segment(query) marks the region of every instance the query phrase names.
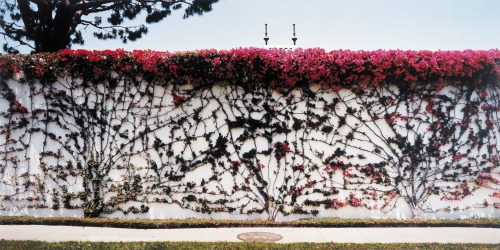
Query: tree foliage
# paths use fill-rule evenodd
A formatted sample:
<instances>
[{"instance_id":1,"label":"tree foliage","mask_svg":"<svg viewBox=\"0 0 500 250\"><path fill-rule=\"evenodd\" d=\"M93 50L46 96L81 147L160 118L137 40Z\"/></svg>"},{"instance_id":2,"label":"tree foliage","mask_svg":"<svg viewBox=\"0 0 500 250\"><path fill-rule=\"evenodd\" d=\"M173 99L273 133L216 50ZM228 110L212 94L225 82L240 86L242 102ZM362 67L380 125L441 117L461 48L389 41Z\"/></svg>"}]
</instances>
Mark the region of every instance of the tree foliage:
<instances>
[{"instance_id":1,"label":"tree foliage","mask_svg":"<svg viewBox=\"0 0 500 250\"><path fill-rule=\"evenodd\" d=\"M4 39L3 48L6 52L17 53L20 46L28 46L35 52L52 52L67 48L74 44L84 44L84 39L81 30L90 27L95 28L94 36L100 40L119 39L124 43L137 40L147 33L148 29L145 24L134 25L132 21L137 17L145 17L145 23L150 24L159 22L168 16L175 10L184 9L184 18L196 15L201 15L212 10L212 5L219 0L194 0L188 1L176 0L53 0L1 0L0 5L0 34Z\"/></svg>"}]
</instances>

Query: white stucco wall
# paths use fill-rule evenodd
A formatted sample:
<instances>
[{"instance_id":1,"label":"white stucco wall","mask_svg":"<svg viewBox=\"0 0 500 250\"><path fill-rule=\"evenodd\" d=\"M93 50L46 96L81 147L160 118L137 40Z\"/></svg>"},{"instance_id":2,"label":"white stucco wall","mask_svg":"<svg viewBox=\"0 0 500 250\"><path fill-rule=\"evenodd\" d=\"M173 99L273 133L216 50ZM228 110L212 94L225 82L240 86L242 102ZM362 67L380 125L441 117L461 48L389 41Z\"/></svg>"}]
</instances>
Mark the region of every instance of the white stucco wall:
<instances>
[{"instance_id":1,"label":"white stucco wall","mask_svg":"<svg viewBox=\"0 0 500 250\"><path fill-rule=\"evenodd\" d=\"M144 189L160 182L164 185L177 185L172 181L158 181L149 165L148 160L154 161L159 165L169 166L160 171L168 171L179 167L172 158L161 156L150 148L155 138L160 138L165 143L171 143L173 155L181 155L187 160L194 161L192 153L199 155L210 149L220 135L234 141L243 133L243 129L228 129L226 120L235 121L235 115L261 120L266 113L261 105L255 105L255 111L248 110L252 105L240 103L242 99L251 102L252 97L241 89L219 84L198 94L203 98L192 98L179 107L173 104L172 88L142 84L134 91L151 91L155 97L150 99L142 98L138 95L120 97L120 92L126 92L123 81L112 93L100 84L92 90L102 94L89 99L90 106L102 105L112 110L114 114L102 115L108 117L111 125L120 125L118 132L109 130L114 136L93 138L91 147L96 151L103 151L110 160L126 151L134 154L111 161L116 165L134 165L134 170L111 167L108 177L118 186L135 175L141 176ZM65 181L58 181L54 174L45 172L39 167L42 162L49 166L66 165L69 161L75 166L79 156L74 157L59 143L39 132L26 135L27 130L35 128L45 129L65 141L69 132L80 132L78 126L70 127L75 121L77 114L58 118L68 129L51 124L46 127L40 120L32 122L25 128L11 131L11 138L19 138L19 143L6 145L7 136L0 135L0 148L3 157L15 157L20 160L15 164L4 159L0 176L0 197L10 196L14 199L0 201L0 215L59 216L82 217L83 209L51 209L53 203L53 189L59 189L61 184L65 185L70 193L84 192L82 176L68 176ZM383 157L373 153L374 145L363 141L362 134L374 142L380 142L379 148L386 149L377 132L389 137L392 130L381 122L377 123L379 130L369 125L363 125L354 117L346 114L347 107L362 110L357 117L367 117L359 103L349 90L344 89L337 93L332 91L319 91L319 85L311 85L311 89L318 92L318 97L328 101L338 98L344 101L335 106L337 114L346 115L347 126L336 128L336 134L323 133L305 128L287 133L273 134L272 143L261 137L241 143L241 149L236 150L232 144L228 144L229 157L224 158L226 166L232 161L238 161L243 153L255 148L259 151L271 148L278 142L288 141L293 150L301 150L301 156L288 154L278 162L273 155L258 154L257 158L267 166L261 170L265 181L269 182L268 193L276 198L280 195L276 188L285 184L284 179L293 165L312 164L323 166L323 161L338 148L343 148L351 155L366 154L366 159L339 157L342 161L363 165L382 161ZM152 192L136 198L145 202L130 201L120 206L124 209L132 205L139 206L144 203L151 209L146 213L124 215L121 211L101 215L105 217L137 218L267 219L269 214L232 214L225 212L204 214L183 208L176 204L164 204L153 201L155 197L163 197ZM435 210L451 207L465 209L458 211L440 211L433 213L421 213L422 217L443 218L500 217L500 210L491 206L466 209L489 199L493 191L484 189L460 201L444 201L432 196L426 204ZM337 210L318 207L320 217L359 218L409 218L413 216L410 208L401 197L393 201L395 207L386 211L374 209L347 207ZM230 191L233 185L244 183L244 178L249 174L243 169L234 177L227 171L212 169L210 164L196 164L196 169L188 172L182 182L200 183L201 179L207 180L216 172L221 173L217 182L210 182L207 186L208 192L222 190ZM8 87L14 91L17 101L31 112L38 109L45 110L50 106L42 96L47 87L40 84L21 84L14 80L8 80ZM296 89L287 95L294 96L296 109L290 111L290 118L306 119L305 112L321 113L325 102L309 101L316 105L314 109L301 99L303 93ZM83 103L82 94L91 90L79 88L70 90L71 81L62 79L50 87L64 92L79 104ZM133 131L142 131L148 126L155 132L147 134L148 140L141 139L139 143L128 145L123 149L118 148L123 143L128 143L116 135L128 130L129 138L134 136ZM265 98L274 98L273 108L283 111L289 107L282 95L273 91L271 96L265 96L261 103L266 102ZM182 116L192 122L186 131L172 129L170 122ZM344 200L350 193L361 191L374 185L367 182L357 186L357 190L341 190L337 197ZM251 192L237 192L228 196L233 199L241 198L240 202L248 202L244 195L258 199L255 189ZM342 173L336 172L331 182L323 184L341 188L343 180ZM277 221L283 221L313 217L310 215L286 215L278 214ZM40 153L45 151L60 152L64 160L48 157L41 158ZM321 169L309 172L311 180L321 180L326 173ZM178 138L187 137L201 137L188 146L183 142L172 143ZM357 135L350 145L346 145L345 137L352 131L355 126ZM197 126L190 116L198 111L204 126ZM8 100L0 99L0 112L5 112L9 107ZM21 115L17 114L12 117L0 116L0 124L5 124ZM117 106L115 101L100 99L106 94L122 99ZM272 117L272 122L289 122L287 116ZM340 117L330 116L325 123L337 125ZM208 199L215 200L226 195L220 194L214 195L202 194ZM449 87L441 92L453 98L454 88ZM461 105L454 107L455 118L460 119ZM25 185L26 181L43 184L44 190L37 189L37 185ZM105 196L105 200L114 198L116 194L110 190ZM485 153L484 146L472 154L478 156ZM397 111L404 115L408 110L388 108L392 112ZM373 201L372 207L382 206L383 201ZM424 134L428 128L423 125L417 130ZM66 141L69 148L75 149L75 143ZM30 197L39 197L39 201L26 201ZM296 185L306 185L303 177ZM313 193L308 199L322 198ZM17 152L9 152L17 147L24 149ZM133 112L130 111L129 103L134 103ZM90 128L94 134L101 134L94 128ZM82 205L75 199L70 204ZM152 118L150 112L161 115ZM293 141L298 143L297 149L292 146ZM43 206L39 208L30 208L29 205ZM207 133L211 141L203 139ZM299 197L298 201L303 200L307 197ZM429 139L424 136L424 144Z\"/></svg>"}]
</instances>

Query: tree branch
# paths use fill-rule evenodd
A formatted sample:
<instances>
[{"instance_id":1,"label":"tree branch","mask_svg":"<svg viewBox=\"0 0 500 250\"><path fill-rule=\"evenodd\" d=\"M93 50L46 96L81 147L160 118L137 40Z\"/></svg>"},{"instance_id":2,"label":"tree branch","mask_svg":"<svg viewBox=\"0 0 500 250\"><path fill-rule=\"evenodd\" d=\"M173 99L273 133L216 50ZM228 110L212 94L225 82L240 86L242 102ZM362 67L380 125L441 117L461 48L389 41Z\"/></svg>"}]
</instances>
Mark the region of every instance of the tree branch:
<instances>
[{"instance_id":1,"label":"tree branch","mask_svg":"<svg viewBox=\"0 0 500 250\"><path fill-rule=\"evenodd\" d=\"M94 13L104 12L106 11L113 10L123 4L121 3L118 3L107 6L97 6L92 8L79 10L77 11L81 11L82 15L88 15Z\"/></svg>"},{"instance_id":2,"label":"tree branch","mask_svg":"<svg viewBox=\"0 0 500 250\"><path fill-rule=\"evenodd\" d=\"M30 0L30 2L32 2L36 4L38 6L45 6L49 5L49 2L42 0Z\"/></svg>"},{"instance_id":3,"label":"tree branch","mask_svg":"<svg viewBox=\"0 0 500 250\"><path fill-rule=\"evenodd\" d=\"M32 45L17 38L8 33L2 32L0 32L0 34L4 36L4 37L8 37L13 40L17 42L21 45L30 47L31 49L35 49Z\"/></svg>"},{"instance_id":4,"label":"tree branch","mask_svg":"<svg viewBox=\"0 0 500 250\"><path fill-rule=\"evenodd\" d=\"M82 10L86 10L102 6L104 5L113 3L112 7L113 6L118 6L127 4L131 4L131 0L97 0L96 1L86 2L84 1L77 4L72 4L69 8L74 11ZM146 1L148 0L140 1L140 0L137 2L146 3L158 3L167 2L164 0L152 0ZM190 5L192 5L192 3L187 1L181 0L177 0L173 1L167 1L171 4L180 3L184 3ZM107 8L103 9L93 9L97 11L92 11L88 13L90 13L103 12L101 11L110 10Z\"/></svg>"},{"instance_id":5,"label":"tree branch","mask_svg":"<svg viewBox=\"0 0 500 250\"><path fill-rule=\"evenodd\" d=\"M133 28L138 28L141 26L123 26L117 25L105 26L101 26L97 25L93 22L81 19L81 24L88 26L89 25L94 27L98 29L103 29L101 30L116 28L122 28L120 29L130 28L135 29Z\"/></svg>"},{"instance_id":6,"label":"tree branch","mask_svg":"<svg viewBox=\"0 0 500 250\"><path fill-rule=\"evenodd\" d=\"M30 39L32 39L34 38L33 34L26 31L22 29L16 28L14 28L14 26L18 26L19 27L17 24L13 23L5 22L0 20L0 26L5 32L12 33L16 33L17 35L24 36Z\"/></svg>"},{"instance_id":7,"label":"tree branch","mask_svg":"<svg viewBox=\"0 0 500 250\"><path fill-rule=\"evenodd\" d=\"M20 12L27 32L29 33L33 33L35 32L34 28L33 11L30 7L30 2L27 0L17 0L19 7Z\"/></svg>"}]
</instances>

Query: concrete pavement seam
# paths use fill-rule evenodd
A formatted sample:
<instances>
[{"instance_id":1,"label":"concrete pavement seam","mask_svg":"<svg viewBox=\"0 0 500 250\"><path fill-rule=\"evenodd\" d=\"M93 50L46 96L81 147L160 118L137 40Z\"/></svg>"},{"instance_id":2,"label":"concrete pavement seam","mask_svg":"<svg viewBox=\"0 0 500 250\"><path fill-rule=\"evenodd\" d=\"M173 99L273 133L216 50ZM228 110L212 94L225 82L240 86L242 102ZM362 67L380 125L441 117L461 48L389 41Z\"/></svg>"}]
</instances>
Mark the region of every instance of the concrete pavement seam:
<instances>
[{"instance_id":1,"label":"concrete pavement seam","mask_svg":"<svg viewBox=\"0 0 500 250\"><path fill-rule=\"evenodd\" d=\"M50 231L44 234L39 235L39 236L34 238L33 240L38 240L48 235L55 233L55 232L63 230L65 226L61 227L54 228L54 230L48 230ZM44 227L47 228L51 228L49 227Z\"/></svg>"},{"instance_id":2,"label":"concrete pavement seam","mask_svg":"<svg viewBox=\"0 0 500 250\"><path fill-rule=\"evenodd\" d=\"M355 228L356 231L366 239L367 239L367 242L372 243L374 243L371 239L363 234L359 229L360 228Z\"/></svg>"},{"instance_id":3,"label":"concrete pavement seam","mask_svg":"<svg viewBox=\"0 0 500 250\"><path fill-rule=\"evenodd\" d=\"M323 240L325 242L327 242L327 240L324 234L323 234L321 229L323 228L316 228L316 229Z\"/></svg>"}]
</instances>

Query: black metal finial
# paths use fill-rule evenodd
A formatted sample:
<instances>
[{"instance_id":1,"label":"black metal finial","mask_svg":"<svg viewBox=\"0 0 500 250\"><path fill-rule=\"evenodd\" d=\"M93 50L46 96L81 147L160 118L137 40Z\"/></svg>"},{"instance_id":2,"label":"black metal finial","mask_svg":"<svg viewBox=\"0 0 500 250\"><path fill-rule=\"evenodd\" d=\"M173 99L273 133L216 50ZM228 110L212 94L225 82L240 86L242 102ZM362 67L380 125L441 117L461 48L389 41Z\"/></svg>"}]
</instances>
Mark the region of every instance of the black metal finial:
<instances>
[{"instance_id":1,"label":"black metal finial","mask_svg":"<svg viewBox=\"0 0 500 250\"><path fill-rule=\"evenodd\" d=\"M293 35L292 40L294 44L292 45L296 45L296 42L298 38L296 37L295 28L295 24L293 24Z\"/></svg>"},{"instance_id":2,"label":"black metal finial","mask_svg":"<svg viewBox=\"0 0 500 250\"><path fill-rule=\"evenodd\" d=\"M265 38L264 36L265 45L269 45L268 44L269 39L267 29L267 24L265 24Z\"/></svg>"}]
</instances>

